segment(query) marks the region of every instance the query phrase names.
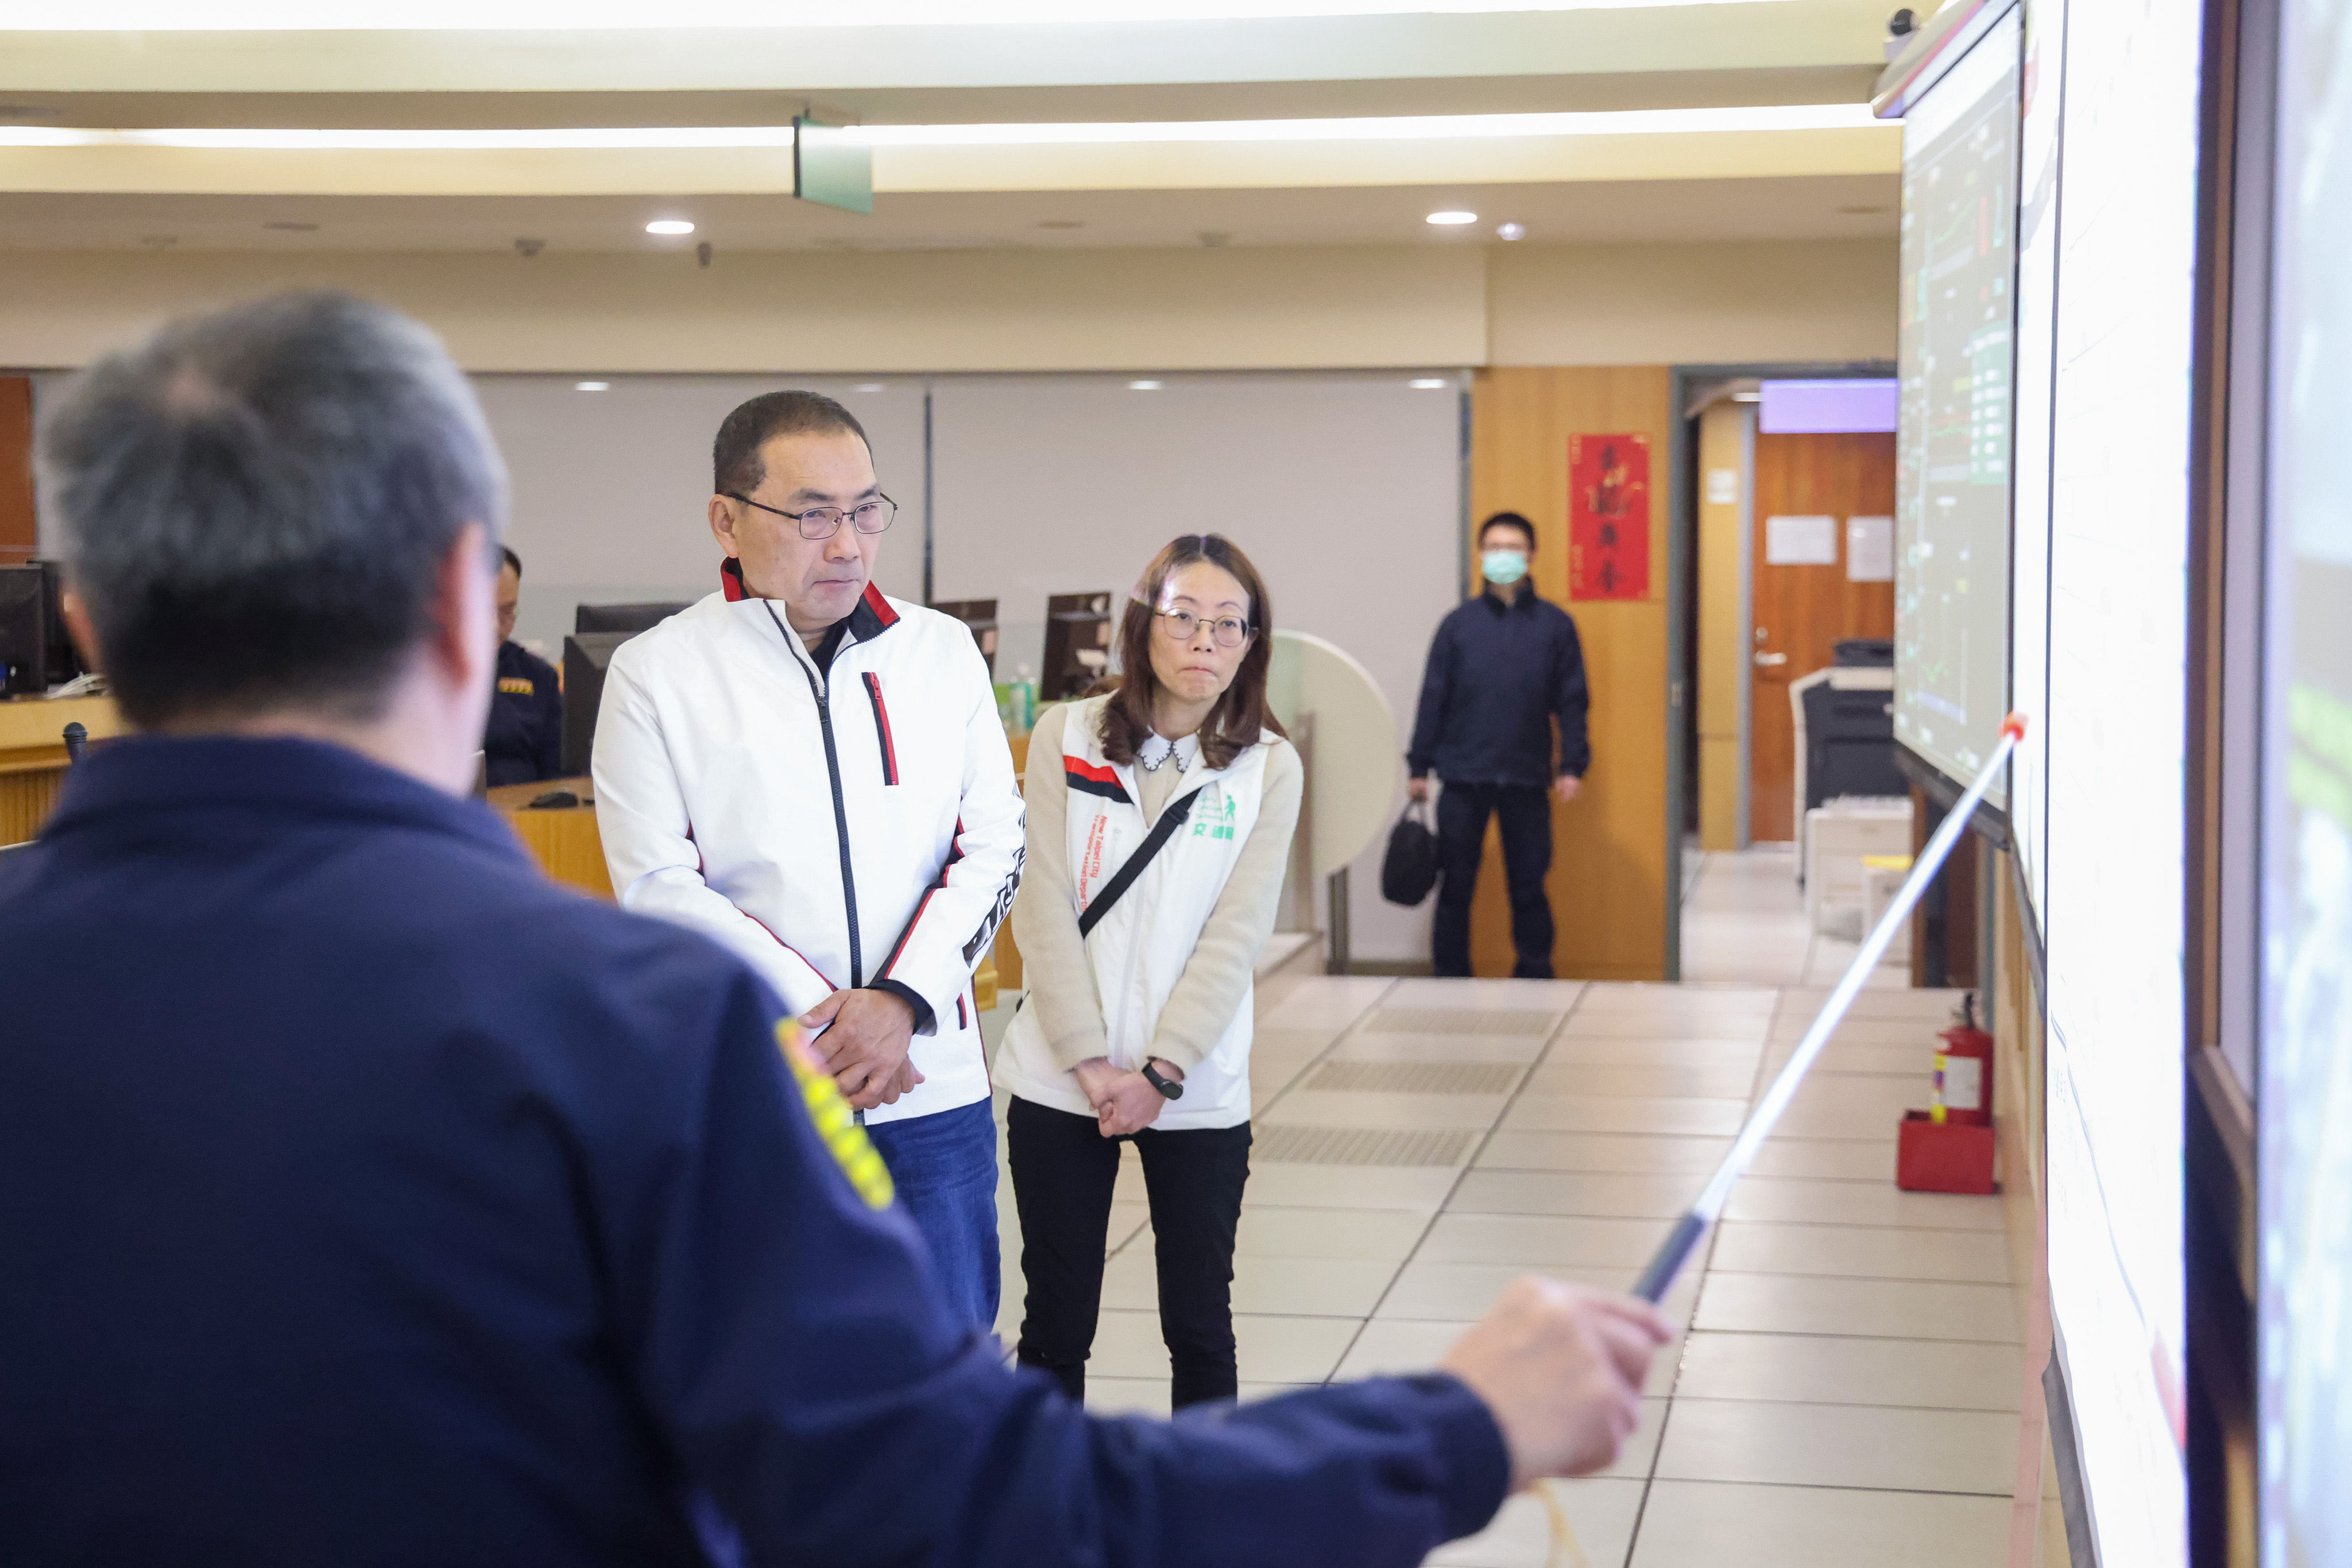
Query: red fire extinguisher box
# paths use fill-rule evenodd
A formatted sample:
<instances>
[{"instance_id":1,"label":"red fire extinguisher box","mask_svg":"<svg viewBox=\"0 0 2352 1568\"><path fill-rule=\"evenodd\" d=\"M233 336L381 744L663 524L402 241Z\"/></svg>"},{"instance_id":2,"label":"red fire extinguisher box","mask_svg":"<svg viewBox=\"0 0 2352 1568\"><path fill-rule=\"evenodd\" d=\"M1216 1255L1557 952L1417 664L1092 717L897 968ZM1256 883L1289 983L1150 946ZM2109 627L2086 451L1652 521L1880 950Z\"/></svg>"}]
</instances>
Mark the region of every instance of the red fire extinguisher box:
<instances>
[{"instance_id":1,"label":"red fire extinguisher box","mask_svg":"<svg viewBox=\"0 0 2352 1568\"><path fill-rule=\"evenodd\" d=\"M1899 1130L1896 1184L1903 1190L1988 1195L1997 1190L1994 1176L1996 1134L1990 1124L1968 1124L1957 1122L1936 1124L1927 1111L1907 1111Z\"/></svg>"}]
</instances>

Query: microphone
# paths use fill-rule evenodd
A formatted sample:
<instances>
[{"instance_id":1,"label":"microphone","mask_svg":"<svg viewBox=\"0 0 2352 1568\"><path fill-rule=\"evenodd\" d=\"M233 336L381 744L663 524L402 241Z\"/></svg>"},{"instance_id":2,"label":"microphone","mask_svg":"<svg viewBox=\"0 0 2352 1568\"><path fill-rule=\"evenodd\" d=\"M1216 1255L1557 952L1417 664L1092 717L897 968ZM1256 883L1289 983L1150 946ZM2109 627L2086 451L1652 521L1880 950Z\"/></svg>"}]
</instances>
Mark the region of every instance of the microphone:
<instances>
[{"instance_id":1,"label":"microphone","mask_svg":"<svg viewBox=\"0 0 2352 1568\"><path fill-rule=\"evenodd\" d=\"M68 767L79 765L85 758L88 733L84 725L76 720L66 725L63 730L63 739L68 754Z\"/></svg>"}]
</instances>

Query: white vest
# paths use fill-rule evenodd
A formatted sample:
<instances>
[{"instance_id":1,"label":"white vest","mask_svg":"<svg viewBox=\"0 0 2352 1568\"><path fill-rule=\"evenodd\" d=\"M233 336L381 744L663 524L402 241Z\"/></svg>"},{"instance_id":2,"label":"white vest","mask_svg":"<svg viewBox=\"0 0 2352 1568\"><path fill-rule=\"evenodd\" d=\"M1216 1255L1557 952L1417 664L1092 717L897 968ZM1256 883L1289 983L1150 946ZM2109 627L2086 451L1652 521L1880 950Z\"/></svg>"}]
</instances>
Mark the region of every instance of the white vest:
<instances>
[{"instance_id":1,"label":"white vest","mask_svg":"<svg viewBox=\"0 0 2352 1568\"><path fill-rule=\"evenodd\" d=\"M1103 1010L1109 1059L1123 1069L1138 1069L1149 1054L1160 1012L1187 964L1258 817L1268 745L1245 748L1223 770L1204 771L1200 764L1177 785L1170 804L1199 787L1187 821L1086 936L1084 945ZM1065 775L1108 786L1104 792L1071 787L1066 811L1067 852L1076 912L1082 914L1149 834L1135 768L1109 762L1102 751L1099 729L1106 697L1073 704L1065 717ZM1250 1116L1249 1056L1254 1032L1254 994L1245 989L1234 1016L1208 1056L1186 1071L1183 1097L1167 1104L1152 1125L1169 1131L1237 1126ZM1055 1063L1029 999L1025 998L1004 1036L995 1074L1014 1095L1047 1107L1089 1116L1094 1113L1071 1072Z\"/></svg>"}]
</instances>

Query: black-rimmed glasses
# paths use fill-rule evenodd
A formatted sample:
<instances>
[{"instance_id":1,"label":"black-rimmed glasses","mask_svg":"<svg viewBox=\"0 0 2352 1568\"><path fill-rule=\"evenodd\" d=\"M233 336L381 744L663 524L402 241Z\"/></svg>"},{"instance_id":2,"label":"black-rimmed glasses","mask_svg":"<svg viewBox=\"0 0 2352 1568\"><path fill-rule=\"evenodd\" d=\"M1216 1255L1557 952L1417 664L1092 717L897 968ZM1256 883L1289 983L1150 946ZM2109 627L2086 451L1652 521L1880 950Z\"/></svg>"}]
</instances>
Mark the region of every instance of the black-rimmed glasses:
<instances>
[{"instance_id":1,"label":"black-rimmed glasses","mask_svg":"<svg viewBox=\"0 0 2352 1568\"><path fill-rule=\"evenodd\" d=\"M1189 611L1153 611L1164 635L1183 643L1191 643L1202 623L1210 626L1215 644L1228 649L1241 646L1248 639L1252 629L1247 622L1231 616L1205 621Z\"/></svg>"},{"instance_id":2,"label":"black-rimmed glasses","mask_svg":"<svg viewBox=\"0 0 2352 1568\"><path fill-rule=\"evenodd\" d=\"M823 506L796 513L762 504L739 493L724 492L726 496L745 505L794 521L802 538L814 542L833 538L846 517L857 533L871 535L882 533L892 525L898 505L884 495L848 509Z\"/></svg>"}]
</instances>

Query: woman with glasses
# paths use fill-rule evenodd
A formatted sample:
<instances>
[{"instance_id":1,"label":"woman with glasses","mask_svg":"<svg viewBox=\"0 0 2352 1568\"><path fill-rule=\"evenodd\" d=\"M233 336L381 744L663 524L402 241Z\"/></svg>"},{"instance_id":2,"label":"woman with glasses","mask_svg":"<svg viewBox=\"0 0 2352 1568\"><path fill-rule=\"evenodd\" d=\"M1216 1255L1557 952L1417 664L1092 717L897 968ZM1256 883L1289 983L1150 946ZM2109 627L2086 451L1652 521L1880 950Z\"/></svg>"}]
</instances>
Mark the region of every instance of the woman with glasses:
<instances>
[{"instance_id":1,"label":"woman with glasses","mask_svg":"<svg viewBox=\"0 0 2352 1568\"><path fill-rule=\"evenodd\" d=\"M1122 1142L1133 1141L1141 1158L1154 1232L1162 1333L1171 1360L1173 1406L1234 1397L1237 1379L1230 1298L1235 1234L1248 1168L1254 968L1273 925L1303 787L1302 765L1265 704L1271 616L1263 582L1244 554L1219 535L1176 538L1146 568L1120 626L1121 674L1109 691L1044 713L1032 732L1026 779L1028 862L1013 916L1029 987L996 1062L1011 1094L1008 1135L1027 1291L1017 1358L1052 1372L1078 1398L1099 1308L1108 1218Z\"/></svg>"}]
</instances>

